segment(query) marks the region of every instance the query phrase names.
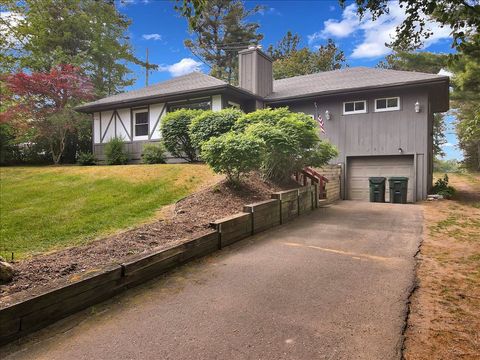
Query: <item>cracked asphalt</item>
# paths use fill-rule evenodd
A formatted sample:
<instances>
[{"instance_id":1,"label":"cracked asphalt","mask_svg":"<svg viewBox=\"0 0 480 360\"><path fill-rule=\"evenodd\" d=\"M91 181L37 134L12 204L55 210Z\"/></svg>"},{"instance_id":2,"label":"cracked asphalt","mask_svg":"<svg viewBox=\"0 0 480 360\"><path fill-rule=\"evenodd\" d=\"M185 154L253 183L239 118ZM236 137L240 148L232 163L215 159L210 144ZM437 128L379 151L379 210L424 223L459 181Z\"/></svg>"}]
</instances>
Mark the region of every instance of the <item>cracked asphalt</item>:
<instances>
[{"instance_id":1,"label":"cracked asphalt","mask_svg":"<svg viewBox=\"0 0 480 360\"><path fill-rule=\"evenodd\" d=\"M421 242L423 217L422 208L417 205L386 204L343 201L335 205L317 210L290 223L247 239L205 258L182 267L160 278L64 320L0 350L3 359L285 359L400 359L408 298L415 280L415 255Z\"/></svg>"}]
</instances>

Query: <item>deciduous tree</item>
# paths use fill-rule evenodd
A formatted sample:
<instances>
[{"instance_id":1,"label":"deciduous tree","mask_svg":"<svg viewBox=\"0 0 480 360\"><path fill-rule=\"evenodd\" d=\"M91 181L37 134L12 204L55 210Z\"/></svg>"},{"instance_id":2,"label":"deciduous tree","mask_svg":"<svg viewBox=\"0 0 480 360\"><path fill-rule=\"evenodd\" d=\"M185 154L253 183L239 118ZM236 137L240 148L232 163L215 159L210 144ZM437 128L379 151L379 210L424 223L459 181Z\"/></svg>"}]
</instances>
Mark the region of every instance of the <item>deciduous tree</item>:
<instances>
[{"instance_id":1,"label":"deciduous tree","mask_svg":"<svg viewBox=\"0 0 480 360\"><path fill-rule=\"evenodd\" d=\"M423 39L428 38L433 34L432 30L428 25L428 20L433 20L452 29L453 43L451 44L461 51L465 49L469 42L469 36L476 32L480 27L480 5L478 1L458 0L399 0L400 7L404 9L406 14L406 18L397 28L397 38L393 41L392 45L396 47L411 47L415 48L423 44ZM355 0L358 7L357 11L360 16L364 16L368 12L372 15L372 19L375 20L382 15L389 12L390 1L386 0ZM341 5L345 6L347 2L346 0L339 0Z\"/></svg>"},{"instance_id":2,"label":"deciduous tree","mask_svg":"<svg viewBox=\"0 0 480 360\"><path fill-rule=\"evenodd\" d=\"M65 148L65 143L67 135L76 131L81 122L86 120L84 116L74 111L73 107L82 101L93 99L93 86L90 80L82 74L80 69L71 65L59 65L48 72L18 73L6 76L3 80L8 90L8 96L5 100L13 100L1 115L0 122L10 124L13 128L21 126L33 131L34 139L46 141L49 145L49 149L54 163L59 164Z\"/></svg>"},{"instance_id":3,"label":"deciduous tree","mask_svg":"<svg viewBox=\"0 0 480 360\"><path fill-rule=\"evenodd\" d=\"M6 11L0 20L3 28L9 29L0 33L0 44L2 51L0 70L4 73L13 69L46 72L58 64L71 64L81 68L90 77L95 89L95 95L99 97L114 94L133 83L128 66L128 62L142 63L134 57L127 33L130 21L115 8L114 0L75 0L63 1L41 0L28 0L20 2L7 0L3 6Z\"/></svg>"},{"instance_id":4,"label":"deciduous tree","mask_svg":"<svg viewBox=\"0 0 480 360\"><path fill-rule=\"evenodd\" d=\"M381 61L377 66L382 68L405 71L414 71L438 74L441 69L447 69L449 65L449 55L427 52L420 52L396 50L393 53L386 56L384 61ZM444 114L438 113L434 115L433 128L433 151L435 156L443 157L445 154L442 147L446 142L446 137L445 135L446 127Z\"/></svg>"},{"instance_id":5,"label":"deciduous tree","mask_svg":"<svg viewBox=\"0 0 480 360\"><path fill-rule=\"evenodd\" d=\"M456 125L456 130L459 141L459 147L463 150L465 161L465 165L470 169L480 171L480 59L480 35L477 34L469 40L469 44L477 44L477 46L472 46L464 50L461 57L459 57L452 63L451 68L454 73L452 98L457 118Z\"/></svg>"}]
</instances>

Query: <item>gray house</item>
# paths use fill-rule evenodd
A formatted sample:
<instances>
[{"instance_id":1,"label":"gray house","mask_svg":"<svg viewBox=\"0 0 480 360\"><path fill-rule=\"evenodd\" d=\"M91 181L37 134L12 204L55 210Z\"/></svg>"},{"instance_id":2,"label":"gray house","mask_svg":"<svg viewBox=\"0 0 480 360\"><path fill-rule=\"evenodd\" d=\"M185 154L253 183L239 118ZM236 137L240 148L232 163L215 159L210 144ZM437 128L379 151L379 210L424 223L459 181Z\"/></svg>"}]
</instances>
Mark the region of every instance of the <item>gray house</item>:
<instances>
[{"instance_id":1,"label":"gray house","mask_svg":"<svg viewBox=\"0 0 480 360\"><path fill-rule=\"evenodd\" d=\"M368 200L368 176L405 176L409 177L408 201L414 202L425 198L432 184L433 158L433 113L448 111L449 107L449 77L423 73L359 67L325 72L273 81L272 72L272 59L257 48L250 48L239 53L239 86L233 86L210 76L196 72L140 89L104 98L81 106L78 110L93 115L93 146L95 155L102 161L104 145L114 136L123 136L132 161L140 160L143 143L161 140L160 123L165 114L180 108L187 108L219 110L228 107L238 107L247 112L266 107L288 106L291 110L310 114L315 117L322 116L325 124L325 134L320 134L337 146L340 155L333 162L342 166L341 196L345 199Z\"/></svg>"}]
</instances>

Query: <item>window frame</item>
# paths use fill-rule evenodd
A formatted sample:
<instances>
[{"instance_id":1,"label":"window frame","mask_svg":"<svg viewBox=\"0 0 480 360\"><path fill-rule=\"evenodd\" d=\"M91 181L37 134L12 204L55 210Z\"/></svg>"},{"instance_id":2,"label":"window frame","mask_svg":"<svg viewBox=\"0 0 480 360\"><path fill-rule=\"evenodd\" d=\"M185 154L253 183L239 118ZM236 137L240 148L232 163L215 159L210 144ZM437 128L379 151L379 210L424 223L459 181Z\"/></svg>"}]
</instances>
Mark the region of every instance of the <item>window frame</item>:
<instances>
[{"instance_id":1,"label":"window frame","mask_svg":"<svg viewBox=\"0 0 480 360\"><path fill-rule=\"evenodd\" d=\"M367 100L355 100L353 101L347 101L343 102L342 109L342 111L343 115L362 114L364 114L368 112L368 104ZM349 103L353 103L354 105L354 110L352 111L346 111L345 109L345 105ZM364 103L364 109L362 110L355 110L355 104L362 102Z\"/></svg>"},{"instance_id":2,"label":"window frame","mask_svg":"<svg viewBox=\"0 0 480 360\"><path fill-rule=\"evenodd\" d=\"M400 98L399 96L393 96L395 97L390 97L378 98L374 100L374 111L377 112L395 111L399 111L401 107ZM390 100L391 99L397 99L397 106L395 107L388 107L388 100ZM385 100L386 102L386 108L377 108L377 101L379 101L380 100Z\"/></svg>"},{"instance_id":3,"label":"window frame","mask_svg":"<svg viewBox=\"0 0 480 360\"><path fill-rule=\"evenodd\" d=\"M150 129L149 108L140 108L138 109L132 109L132 119L133 135L133 139L136 140L149 140L150 130ZM139 124L142 125L147 125L147 134L145 135L137 135L136 132L136 125L137 127L136 119L136 115L142 113L146 113L147 115L146 119L147 119L146 123Z\"/></svg>"}]
</instances>

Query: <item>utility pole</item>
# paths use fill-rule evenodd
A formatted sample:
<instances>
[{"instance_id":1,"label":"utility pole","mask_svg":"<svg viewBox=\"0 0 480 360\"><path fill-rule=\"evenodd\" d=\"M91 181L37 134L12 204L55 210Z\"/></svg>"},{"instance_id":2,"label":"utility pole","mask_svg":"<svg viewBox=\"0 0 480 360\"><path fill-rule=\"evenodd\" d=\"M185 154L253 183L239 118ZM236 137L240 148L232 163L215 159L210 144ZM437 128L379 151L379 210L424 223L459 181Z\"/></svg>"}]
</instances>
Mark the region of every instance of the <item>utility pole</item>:
<instances>
[{"instance_id":1,"label":"utility pole","mask_svg":"<svg viewBox=\"0 0 480 360\"><path fill-rule=\"evenodd\" d=\"M158 69L158 65L150 63L149 60L149 50L150 49L146 48L146 60L145 62L141 61L138 62L138 66L139 65L145 68L145 86L148 86L149 84L149 71L152 70L156 70Z\"/></svg>"},{"instance_id":2,"label":"utility pole","mask_svg":"<svg viewBox=\"0 0 480 360\"><path fill-rule=\"evenodd\" d=\"M146 84L144 85L148 86L149 84L149 53L148 46L146 49L146 64L145 68L146 72Z\"/></svg>"}]
</instances>

